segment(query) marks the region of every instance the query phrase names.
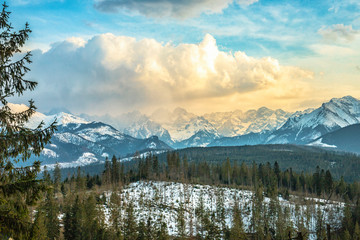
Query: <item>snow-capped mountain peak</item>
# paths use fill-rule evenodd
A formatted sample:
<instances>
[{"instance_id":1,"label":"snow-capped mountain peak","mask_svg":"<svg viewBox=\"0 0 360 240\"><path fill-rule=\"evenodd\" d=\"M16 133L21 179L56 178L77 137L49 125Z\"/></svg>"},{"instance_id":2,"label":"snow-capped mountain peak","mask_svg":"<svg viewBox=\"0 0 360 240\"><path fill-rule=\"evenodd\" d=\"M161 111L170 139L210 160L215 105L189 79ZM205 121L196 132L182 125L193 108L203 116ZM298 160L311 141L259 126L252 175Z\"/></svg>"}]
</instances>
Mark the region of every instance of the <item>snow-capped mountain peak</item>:
<instances>
[{"instance_id":1,"label":"snow-capped mountain peak","mask_svg":"<svg viewBox=\"0 0 360 240\"><path fill-rule=\"evenodd\" d=\"M297 112L292 115L283 126L273 133L268 142L271 143L307 143L327 133L353 124L360 123L360 101L357 99L350 96L346 96L342 98L333 98L328 102L324 103L318 108L314 110L313 109L309 109L302 112Z\"/></svg>"},{"instance_id":2,"label":"snow-capped mountain peak","mask_svg":"<svg viewBox=\"0 0 360 240\"><path fill-rule=\"evenodd\" d=\"M57 119L57 123L60 125L75 124L84 124L91 123L84 119L68 113L63 112L50 116Z\"/></svg>"},{"instance_id":3,"label":"snow-capped mountain peak","mask_svg":"<svg viewBox=\"0 0 360 240\"><path fill-rule=\"evenodd\" d=\"M19 113L27 110L30 108L27 105L23 104L17 104L11 103L7 103L7 105L10 109L12 113Z\"/></svg>"}]
</instances>

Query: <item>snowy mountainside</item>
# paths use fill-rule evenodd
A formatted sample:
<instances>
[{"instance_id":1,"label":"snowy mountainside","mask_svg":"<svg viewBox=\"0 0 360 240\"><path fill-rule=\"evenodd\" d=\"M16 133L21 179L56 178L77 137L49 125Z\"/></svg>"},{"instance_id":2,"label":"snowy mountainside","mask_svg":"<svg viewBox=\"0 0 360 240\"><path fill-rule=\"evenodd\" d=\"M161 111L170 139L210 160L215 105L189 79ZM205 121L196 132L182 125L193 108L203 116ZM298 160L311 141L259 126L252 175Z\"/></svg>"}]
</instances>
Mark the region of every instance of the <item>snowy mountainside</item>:
<instances>
[{"instance_id":1,"label":"snowy mountainside","mask_svg":"<svg viewBox=\"0 0 360 240\"><path fill-rule=\"evenodd\" d=\"M132 112L116 117L118 124L114 118L108 118L108 122L120 126L126 134L139 138L143 138L155 135L168 144L173 147L204 146L217 139L223 137L230 137L253 133L257 133L274 130L281 126L291 114L280 109L274 110L263 107L256 110L251 110L244 112L238 110L231 112L223 112L207 114L202 116L191 113L182 108L177 108L172 111L160 108L155 111L149 116L142 114L137 111Z\"/></svg>"},{"instance_id":2,"label":"snowy mountainside","mask_svg":"<svg viewBox=\"0 0 360 240\"><path fill-rule=\"evenodd\" d=\"M248 134L251 133L257 133L265 131L271 131L276 129L282 125L292 114L284 111L280 109L274 110L269 109L265 107L263 107L256 110L248 110L247 112L243 112L239 110L231 112L214 113L203 115L209 122L213 124L218 131L221 136L225 137L230 137Z\"/></svg>"},{"instance_id":3,"label":"snowy mountainside","mask_svg":"<svg viewBox=\"0 0 360 240\"><path fill-rule=\"evenodd\" d=\"M106 115L102 116L91 116L84 114L80 115L92 121L98 121L106 123L114 127L118 130L122 132L135 138L143 139L148 138L152 136L158 136L161 141L163 141L169 145L173 145L173 142L169 133L169 132L158 123L152 120L147 116L138 111L134 111L115 116Z\"/></svg>"},{"instance_id":4,"label":"snowy mountainside","mask_svg":"<svg viewBox=\"0 0 360 240\"><path fill-rule=\"evenodd\" d=\"M216 135L205 130L201 130L197 132L189 138L179 142L174 143L173 146L176 148L198 147L206 147L216 139L218 138L218 135Z\"/></svg>"},{"instance_id":5,"label":"snowy mountainside","mask_svg":"<svg viewBox=\"0 0 360 240\"><path fill-rule=\"evenodd\" d=\"M89 123L89 122L81 118L68 113L61 112L56 114L50 115L46 115L42 113L36 111L25 125L25 127L27 127L33 129L37 128L41 122L42 120L44 123L44 127L48 126L53 122L56 120L58 125L79 124ZM24 104L18 104L8 103L8 105L11 110L11 111L15 113L24 111L28 109L28 108L29 107Z\"/></svg>"},{"instance_id":6,"label":"snowy mountainside","mask_svg":"<svg viewBox=\"0 0 360 240\"><path fill-rule=\"evenodd\" d=\"M360 100L357 99L350 96L346 96L342 98L334 98L327 102L322 104L322 106L312 111L310 110L296 113L288 119L284 125L277 130L267 139L266 143L288 143L305 144L320 137L325 134L350 125L360 123Z\"/></svg>"},{"instance_id":7,"label":"snowy mountainside","mask_svg":"<svg viewBox=\"0 0 360 240\"><path fill-rule=\"evenodd\" d=\"M264 141L268 138L271 133L270 131L261 131L263 132L255 133L250 133L238 136L230 137L225 137L217 139L213 141L207 145L208 147L219 146L235 146L252 145L256 145L264 143Z\"/></svg>"},{"instance_id":8,"label":"snowy mountainside","mask_svg":"<svg viewBox=\"0 0 360 240\"><path fill-rule=\"evenodd\" d=\"M177 108L171 113L165 113L168 115L168 119L161 118L157 118L156 114L152 114L151 117L153 121L158 122L169 132L171 137L174 142L180 142L186 140L190 138L200 131L207 132L217 137L219 136L215 127L205 118L194 114L189 112L182 108ZM161 115L159 111L156 112Z\"/></svg>"},{"instance_id":9,"label":"snowy mountainside","mask_svg":"<svg viewBox=\"0 0 360 240\"><path fill-rule=\"evenodd\" d=\"M46 115L39 112L35 112L28 122L24 126L34 129L43 121L45 128L56 120L58 129L54 134L51 140L51 144L47 144L39 157L32 156L31 161L38 159L42 161L42 165L52 166L58 161L62 167L69 167L82 166L103 161L107 157L111 157L115 155L118 157L125 157L136 152L170 150L170 147L155 136L151 136L144 139L138 139L122 133L110 125L100 122L90 122L84 119L71 114L62 112L52 115ZM27 105L9 104L9 106L13 112L19 112L28 109Z\"/></svg>"},{"instance_id":10,"label":"snowy mountainside","mask_svg":"<svg viewBox=\"0 0 360 240\"><path fill-rule=\"evenodd\" d=\"M168 131L159 124L144 117L140 120L136 122L134 122L128 127L124 129L124 133L134 137L142 139L147 138L151 136L158 136L160 140L161 140L169 144L172 144L173 142L170 135Z\"/></svg>"},{"instance_id":11,"label":"snowy mountainside","mask_svg":"<svg viewBox=\"0 0 360 240\"><path fill-rule=\"evenodd\" d=\"M216 211L217 203L221 201L224 203L226 224L230 229L232 222L232 209L235 203L234 199L236 198L241 210L245 232L251 232L252 204L254 195L252 191L204 185L175 183L171 182L135 182L125 186L121 193L122 204L122 210L128 201L134 204L136 220L146 222L149 216L155 222L161 219L166 222L169 234L174 236L178 234L177 225L177 214L181 203L183 204L186 227L186 233L189 234L190 230L190 219L192 219L193 225L192 230L196 234L196 225L200 223L196 213L196 209L202 200L206 212L212 213ZM303 219L307 225L306 228L315 233L316 221L316 211L319 207L324 214L324 219L325 223L331 223L332 226L339 226L341 222L344 203L338 202L332 202L320 199L302 199L293 195L289 201L279 197L278 199L283 211L287 213L291 222L296 228L296 221ZM107 203L102 207L108 224L110 220L110 214L109 203L112 192L106 192ZM271 201L269 198L265 197L263 201L264 205L269 205ZM315 239L315 234L310 234L309 239ZM296 209L294 202L300 203ZM121 216L126 216L124 211ZM269 223L270 226L275 223Z\"/></svg>"},{"instance_id":12,"label":"snowy mountainside","mask_svg":"<svg viewBox=\"0 0 360 240\"><path fill-rule=\"evenodd\" d=\"M58 132L54 134L51 145L45 147L53 152L51 155L44 153L41 155L41 159L45 165L57 162L65 163L67 164L61 164L65 167L81 166L102 161L107 157L111 158L114 155L118 157L125 157L130 154L137 152L163 150L170 150L171 148L155 136L144 139L138 139L122 133L111 126L100 122L93 122L89 123L81 124L70 123L58 126Z\"/></svg>"}]
</instances>

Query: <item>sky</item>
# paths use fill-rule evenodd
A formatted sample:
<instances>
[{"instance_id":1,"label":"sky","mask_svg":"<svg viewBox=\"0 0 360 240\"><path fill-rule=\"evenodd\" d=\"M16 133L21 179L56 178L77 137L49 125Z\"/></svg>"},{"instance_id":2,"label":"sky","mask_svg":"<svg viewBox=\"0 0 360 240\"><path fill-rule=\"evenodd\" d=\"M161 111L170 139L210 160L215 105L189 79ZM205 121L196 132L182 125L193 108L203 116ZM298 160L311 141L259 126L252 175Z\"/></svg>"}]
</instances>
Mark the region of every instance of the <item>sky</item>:
<instances>
[{"instance_id":1,"label":"sky","mask_svg":"<svg viewBox=\"0 0 360 240\"><path fill-rule=\"evenodd\" d=\"M290 112L318 106L334 97L350 95L360 98L360 1L353 0L169 0L11 0L7 2L12 13L10 19L15 29L21 29L28 21L32 32L24 50L33 52L31 71L26 77L39 83L35 91L26 93L22 98L16 98L12 102L20 102L32 98L40 111L47 112L54 108L65 108L74 113L85 113L95 115L109 114L113 115L136 110L149 113L160 107L170 109L181 107L198 114L229 111L255 109L265 106L272 109L280 108Z\"/></svg>"}]
</instances>

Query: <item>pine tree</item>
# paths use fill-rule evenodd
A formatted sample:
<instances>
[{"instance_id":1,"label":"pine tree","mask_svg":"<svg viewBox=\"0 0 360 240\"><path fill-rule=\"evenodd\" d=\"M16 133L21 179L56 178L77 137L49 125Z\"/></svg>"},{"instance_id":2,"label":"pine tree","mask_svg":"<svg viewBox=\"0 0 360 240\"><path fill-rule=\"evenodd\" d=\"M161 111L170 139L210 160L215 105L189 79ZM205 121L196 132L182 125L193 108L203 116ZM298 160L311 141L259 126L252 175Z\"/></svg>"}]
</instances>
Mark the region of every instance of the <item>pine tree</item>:
<instances>
[{"instance_id":1,"label":"pine tree","mask_svg":"<svg viewBox=\"0 0 360 240\"><path fill-rule=\"evenodd\" d=\"M38 211L37 212L35 218L34 223L32 227L31 238L29 239L34 240L46 240L48 239L47 234L47 232L45 224L45 215L42 210Z\"/></svg>"},{"instance_id":2,"label":"pine tree","mask_svg":"<svg viewBox=\"0 0 360 240\"><path fill-rule=\"evenodd\" d=\"M95 196L91 193L86 199L83 205L84 210L83 213L83 218L82 239L96 239L96 237L101 230L100 222L99 221L98 216L99 214L99 210L97 209Z\"/></svg>"},{"instance_id":3,"label":"pine tree","mask_svg":"<svg viewBox=\"0 0 360 240\"><path fill-rule=\"evenodd\" d=\"M64 234L65 240L78 240L82 239L83 228L84 224L83 225L84 215L84 210L82 206L83 204L80 199L79 196L76 196L75 201L72 205L69 202L65 207L64 229Z\"/></svg>"},{"instance_id":4,"label":"pine tree","mask_svg":"<svg viewBox=\"0 0 360 240\"><path fill-rule=\"evenodd\" d=\"M232 226L230 230L230 235L229 239L232 240L244 240L246 239L246 235L244 230L243 228L243 224L242 219L241 212L239 208L239 204L237 200L236 199L234 204L233 211L233 217Z\"/></svg>"},{"instance_id":5,"label":"pine tree","mask_svg":"<svg viewBox=\"0 0 360 240\"><path fill-rule=\"evenodd\" d=\"M322 212L319 206L318 206L317 210L316 219L316 233L317 239L325 239L326 235L326 230L324 224L324 217Z\"/></svg>"},{"instance_id":6,"label":"pine tree","mask_svg":"<svg viewBox=\"0 0 360 240\"><path fill-rule=\"evenodd\" d=\"M180 238L181 239L185 239L185 221L185 214L184 216L185 210L183 204L184 203L180 203L177 212L177 225L178 235Z\"/></svg>"},{"instance_id":7,"label":"pine tree","mask_svg":"<svg viewBox=\"0 0 360 240\"><path fill-rule=\"evenodd\" d=\"M76 192L81 191L85 189L85 179L82 175L81 168L79 167L77 168L76 183Z\"/></svg>"},{"instance_id":8,"label":"pine tree","mask_svg":"<svg viewBox=\"0 0 360 240\"><path fill-rule=\"evenodd\" d=\"M146 239L150 240L155 239L154 236L155 236L154 232L154 228L151 216L149 214L146 224Z\"/></svg>"},{"instance_id":9,"label":"pine tree","mask_svg":"<svg viewBox=\"0 0 360 240\"><path fill-rule=\"evenodd\" d=\"M159 227L157 232L156 235L156 239L159 240L168 240L169 238L167 227L166 223L163 221L162 217L161 217L158 222Z\"/></svg>"},{"instance_id":10,"label":"pine tree","mask_svg":"<svg viewBox=\"0 0 360 240\"><path fill-rule=\"evenodd\" d=\"M142 220L144 219L140 220L138 226L137 225L137 230L138 234L136 240L143 240L147 239L146 236L146 227L144 221ZM128 238L131 239L131 237Z\"/></svg>"},{"instance_id":11,"label":"pine tree","mask_svg":"<svg viewBox=\"0 0 360 240\"><path fill-rule=\"evenodd\" d=\"M61 177L61 172L60 167L58 162L57 162L54 169L53 176L54 188L54 192L57 193L60 191Z\"/></svg>"},{"instance_id":12,"label":"pine tree","mask_svg":"<svg viewBox=\"0 0 360 240\"><path fill-rule=\"evenodd\" d=\"M352 238L348 230L345 230L342 237L342 240L351 240Z\"/></svg>"},{"instance_id":13,"label":"pine tree","mask_svg":"<svg viewBox=\"0 0 360 240\"><path fill-rule=\"evenodd\" d=\"M46 218L46 223L47 235L49 239L59 239L60 233L60 224L58 216L59 211L59 207L57 202L55 200L52 193L51 192L47 194L43 208L46 215L45 220Z\"/></svg>"},{"instance_id":14,"label":"pine tree","mask_svg":"<svg viewBox=\"0 0 360 240\"><path fill-rule=\"evenodd\" d=\"M324 183L325 191L329 196L332 192L333 188L333 181L332 176L329 170L327 170L325 174L325 179Z\"/></svg>"},{"instance_id":15,"label":"pine tree","mask_svg":"<svg viewBox=\"0 0 360 240\"><path fill-rule=\"evenodd\" d=\"M124 239L134 240L137 239L138 234L137 233L137 225L135 219L134 211L134 207L132 203L130 201L127 206L125 211L124 228Z\"/></svg>"},{"instance_id":16,"label":"pine tree","mask_svg":"<svg viewBox=\"0 0 360 240\"><path fill-rule=\"evenodd\" d=\"M360 228L358 222L356 222L354 231L353 238L355 240L360 240Z\"/></svg>"},{"instance_id":17,"label":"pine tree","mask_svg":"<svg viewBox=\"0 0 360 240\"><path fill-rule=\"evenodd\" d=\"M105 184L110 184L111 182L111 166L110 162L108 158L106 158L105 163L105 169L103 173L103 180Z\"/></svg>"},{"instance_id":18,"label":"pine tree","mask_svg":"<svg viewBox=\"0 0 360 240\"><path fill-rule=\"evenodd\" d=\"M121 198L119 195L119 194L113 192L110 197L110 205L109 203L110 211L110 219L112 228L116 235L118 239L121 239L122 237L121 231L122 227L122 220L121 209L122 211L121 204Z\"/></svg>"},{"instance_id":19,"label":"pine tree","mask_svg":"<svg viewBox=\"0 0 360 240\"><path fill-rule=\"evenodd\" d=\"M228 230L226 224L226 214L225 205L224 192L221 188L220 190L217 190L216 195L217 200L216 201L216 220L217 224L221 227L221 231L224 237L228 232Z\"/></svg>"},{"instance_id":20,"label":"pine tree","mask_svg":"<svg viewBox=\"0 0 360 240\"><path fill-rule=\"evenodd\" d=\"M343 229L350 231L348 232L352 231L353 227L352 215L350 205L348 204L346 204L344 209L343 210L343 214L342 225Z\"/></svg>"},{"instance_id":21,"label":"pine tree","mask_svg":"<svg viewBox=\"0 0 360 240\"><path fill-rule=\"evenodd\" d=\"M25 24L25 28L17 32L13 31L13 27L9 21L10 13L7 9L8 7L4 2L0 16L0 101L2 105L0 109L0 221L0 235L16 238L26 235L31 231L31 224L29 213L28 206L34 204L45 187L41 180L36 179L37 175L40 170L40 161L35 161L31 166L17 167L14 164L20 161L24 162L29 159L31 155L39 156L45 144L49 143L52 134L56 129L55 122L45 128L42 121L36 129L27 129L24 125L35 112L36 108L32 100L29 101L29 106L27 110L16 113L12 112L8 104L7 98L15 95L20 96L27 90L33 91L38 83L24 79L25 74L30 70L27 65L31 63L31 53L27 52L19 59L13 59L14 54L19 54L21 50L28 38L31 31L28 24Z\"/></svg>"}]
</instances>

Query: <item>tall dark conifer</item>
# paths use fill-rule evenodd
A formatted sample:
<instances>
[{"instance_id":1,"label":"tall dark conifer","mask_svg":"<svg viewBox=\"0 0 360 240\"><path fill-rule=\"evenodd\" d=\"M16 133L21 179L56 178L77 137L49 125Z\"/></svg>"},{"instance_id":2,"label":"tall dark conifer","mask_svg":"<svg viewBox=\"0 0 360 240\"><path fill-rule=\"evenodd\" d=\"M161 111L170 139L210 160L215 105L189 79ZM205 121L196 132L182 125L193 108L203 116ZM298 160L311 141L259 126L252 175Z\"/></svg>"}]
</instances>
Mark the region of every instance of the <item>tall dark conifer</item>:
<instances>
[{"instance_id":1,"label":"tall dark conifer","mask_svg":"<svg viewBox=\"0 0 360 240\"><path fill-rule=\"evenodd\" d=\"M20 96L27 90L33 91L38 83L24 79L25 74L30 70L27 65L31 63L31 53L27 52L19 58L13 59L15 54L21 54L21 50L28 38L31 31L27 22L23 30L15 31L9 21L10 13L7 9L8 7L4 2L0 16L0 102L2 106L0 108L0 235L16 238L29 238L29 234L31 226L31 221L29 214L28 206L35 203L44 187L41 181L36 179L37 174L40 170L40 161L35 161L31 166L17 167L14 164L20 161L24 162L29 159L32 154L39 156L45 144L49 143L52 134L56 129L55 123L45 128L43 122L35 129L26 128L24 125L35 112L36 108L32 100L29 101L29 107L25 111L19 112L15 112L11 110L8 104L7 98L14 96Z\"/></svg>"}]
</instances>

